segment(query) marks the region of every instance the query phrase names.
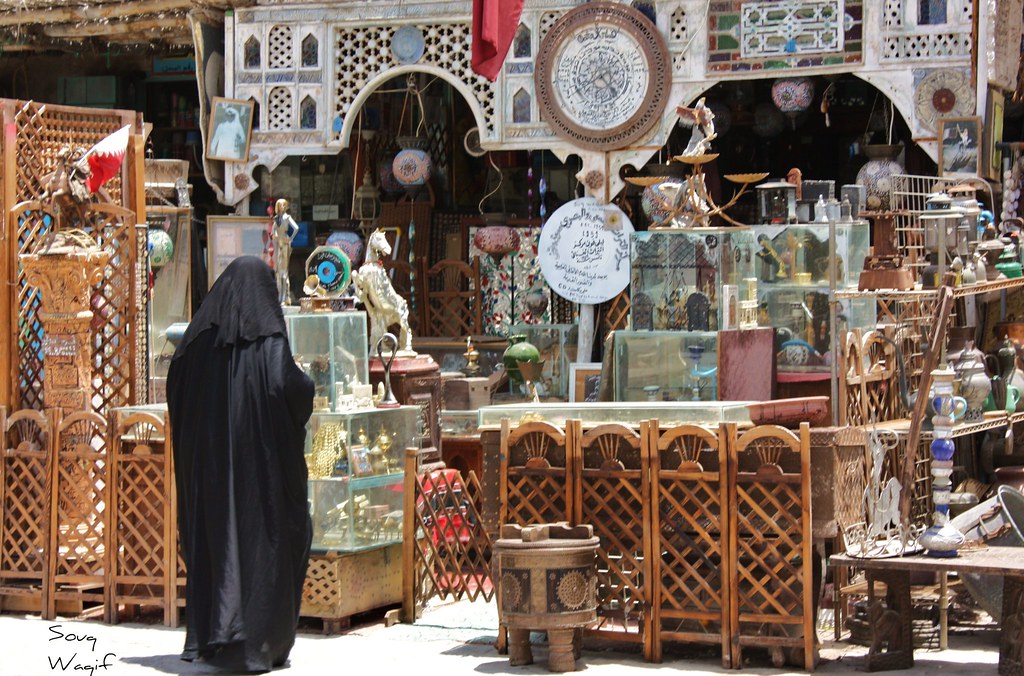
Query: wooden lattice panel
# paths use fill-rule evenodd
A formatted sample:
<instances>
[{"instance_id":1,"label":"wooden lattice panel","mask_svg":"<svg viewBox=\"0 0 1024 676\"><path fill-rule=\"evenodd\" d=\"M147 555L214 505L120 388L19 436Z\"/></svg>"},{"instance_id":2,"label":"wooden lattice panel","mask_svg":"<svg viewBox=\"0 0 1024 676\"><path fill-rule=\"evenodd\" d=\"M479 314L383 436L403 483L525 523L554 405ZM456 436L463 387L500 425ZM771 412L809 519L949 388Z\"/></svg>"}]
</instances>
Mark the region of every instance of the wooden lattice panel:
<instances>
[{"instance_id":1,"label":"wooden lattice panel","mask_svg":"<svg viewBox=\"0 0 1024 676\"><path fill-rule=\"evenodd\" d=\"M480 515L481 499L480 483L474 472L464 477L455 469L434 470L424 474L416 474L415 464L407 465L406 487L415 497L412 507L404 510L403 518L413 518L415 533L419 533L413 548L414 604L421 608L432 596L473 601L480 598L490 602L495 592L490 575L491 538L483 527Z\"/></svg>"},{"instance_id":2,"label":"wooden lattice panel","mask_svg":"<svg viewBox=\"0 0 1024 676\"><path fill-rule=\"evenodd\" d=\"M56 617L56 601L62 600L103 602L106 571L106 541L108 530L105 498L108 484L107 422L101 415L89 412L75 412L63 417L56 411L51 411L51 423L56 431L56 441L51 508L53 512L49 536L49 578L53 585L44 618Z\"/></svg>"},{"instance_id":3,"label":"wooden lattice panel","mask_svg":"<svg viewBox=\"0 0 1024 676\"><path fill-rule=\"evenodd\" d=\"M107 620L116 623L122 605L151 605L164 608L164 624L177 627L180 587L184 581L184 566L179 554L171 456L166 418L146 412L119 412L114 413L110 502L112 509L110 520L110 580L108 584Z\"/></svg>"},{"instance_id":4,"label":"wooden lattice panel","mask_svg":"<svg viewBox=\"0 0 1024 676\"><path fill-rule=\"evenodd\" d=\"M521 525L545 524L561 521L575 522L569 510L574 503L570 476L571 466L570 461L571 455L566 436L562 429L545 422L527 422L510 431L508 419L502 421L500 477L499 482L501 513L500 524L514 523Z\"/></svg>"},{"instance_id":5,"label":"wooden lattice panel","mask_svg":"<svg viewBox=\"0 0 1024 676\"><path fill-rule=\"evenodd\" d=\"M579 490L575 492L577 522L593 525L595 535L601 539L597 553L598 597L598 624L590 632L613 639L648 643L651 632L651 561L644 537L646 523L650 522L651 493L648 479L649 463L646 449L641 449L640 435L634 430L621 424L601 425L581 434L580 421L567 421L566 435L580 438L575 474L579 481Z\"/></svg>"},{"instance_id":6,"label":"wooden lattice panel","mask_svg":"<svg viewBox=\"0 0 1024 676\"><path fill-rule=\"evenodd\" d=\"M13 214L17 204L42 198L44 190L44 178L58 167L60 151L68 145L87 149L123 126L135 122L136 114L132 112L91 109L5 100L0 102L5 128L14 129L13 138L7 137L4 142L4 154L16 169L13 175L3 177L4 195L14 195L4 203L7 237L2 255L8 257L14 287L10 312L11 342L11 403L13 408L42 409L43 375L41 352L43 328L39 320L40 298L38 290L26 285L24 273L16 263L18 254L33 252L56 223L54 216L41 210ZM105 318L131 344L138 330L133 307L125 311L118 307ZM123 391L115 381L133 366L130 358L122 362L107 362L113 371L103 376L111 401L118 399L118 393ZM115 205L128 200L121 175L117 175L104 185L104 190ZM124 274L130 275L135 269L134 238L130 250L117 248L118 257L111 260L111 267L125 266ZM115 405L133 403L130 398L120 398ZM63 220L73 220L66 213ZM63 223L68 226L87 224ZM105 414L105 407L96 409Z\"/></svg>"},{"instance_id":7,"label":"wooden lattice panel","mask_svg":"<svg viewBox=\"0 0 1024 676\"><path fill-rule=\"evenodd\" d=\"M733 566L731 587L734 595L731 606L732 663L740 666L743 648L768 647L777 667L786 661L795 662L812 672L815 660L815 632L812 539L810 473L810 434L808 424L802 423L799 435L780 427L770 425L758 426L742 434L730 448L729 476L730 502L735 506L730 518L729 557Z\"/></svg>"},{"instance_id":8,"label":"wooden lattice panel","mask_svg":"<svg viewBox=\"0 0 1024 676\"><path fill-rule=\"evenodd\" d=\"M0 428L3 432L3 453L0 459L0 596L15 595L28 595L38 600L42 611L44 599L47 568L45 557L48 525L50 422L40 411L24 410L7 415L0 406Z\"/></svg>"},{"instance_id":9,"label":"wooden lattice panel","mask_svg":"<svg viewBox=\"0 0 1024 676\"><path fill-rule=\"evenodd\" d=\"M603 304L602 309L602 325L603 335L608 335L611 331L622 330L626 329L628 325L630 309L630 302L629 289L627 288L612 299Z\"/></svg>"},{"instance_id":10,"label":"wooden lattice panel","mask_svg":"<svg viewBox=\"0 0 1024 676\"><path fill-rule=\"evenodd\" d=\"M693 425L682 425L659 432L656 422L645 425L645 441L652 449L652 501L657 507L653 514L652 535L656 539L652 550L661 554L653 559L657 593L653 603L654 623L654 659L660 662L664 641L720 645L723 667L732 667L730 603L733 592L730 561L727 551L729 539L729 503L727 497L727 447L724 428L712 430Z\"/></svg>"},{"instance_id":11,"label":"wooden lattice panel","mask_svg":"<svg viewBox=\"0 0 1024 676\"><path fill-rule=\"evenodd\" d=\"M476 256L471 265L459 260L443 260L429 267L422 276L424 288L424 307L425 323L423 335L441 337L462 337L483 334L480 263Z\"/></svg>"}]
</instances>

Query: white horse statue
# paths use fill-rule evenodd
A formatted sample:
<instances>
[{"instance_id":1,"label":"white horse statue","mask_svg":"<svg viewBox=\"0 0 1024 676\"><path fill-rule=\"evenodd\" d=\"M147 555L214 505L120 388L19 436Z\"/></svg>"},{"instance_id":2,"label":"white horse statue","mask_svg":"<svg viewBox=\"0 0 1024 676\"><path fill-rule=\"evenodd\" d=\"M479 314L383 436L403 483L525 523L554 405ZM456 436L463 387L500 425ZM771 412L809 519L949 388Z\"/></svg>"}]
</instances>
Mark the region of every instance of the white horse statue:
<instances>
[{"instance_id":1,"label":"white horse statue","mask_svg":"<svg viewBox=\"0 0 1024 676\"><path fill-rule=\"evenodd\" d=\"M386 271L379 261L392 253L392 249L386 238L383 230L377 229L368 238L364 262L357 271L353 271L351 276L357 301L363 303L370 320L370 346L376 345L393 323L400 326L398 356L415 356L416 352L412 348L408 306L406 300L395 291Z\"/></svg>"}]
</instances>

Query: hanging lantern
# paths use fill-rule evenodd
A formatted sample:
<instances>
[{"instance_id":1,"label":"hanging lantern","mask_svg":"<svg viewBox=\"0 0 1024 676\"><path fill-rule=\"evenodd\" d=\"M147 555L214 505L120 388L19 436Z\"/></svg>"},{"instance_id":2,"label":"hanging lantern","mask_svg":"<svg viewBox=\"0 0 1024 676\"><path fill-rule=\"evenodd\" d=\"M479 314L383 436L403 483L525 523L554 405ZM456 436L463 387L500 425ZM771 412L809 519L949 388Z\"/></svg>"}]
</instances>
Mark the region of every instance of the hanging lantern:
<instances>
[{"instance_id":1,"label":"hanging lantern","mask_svg":"<svg viewBox=\"0 0 1024 676\"><path fill-rule=\"evenodd\" d=\"M899 163L897 159L902 148L901 144L870 144L863 146L863 152L870 159L858 171L856 182L864 186L866 194L866 206L868 210L879 211L888 211L891 207L892 176L903 173L903 168Z\"/></svg>"},{"instance_id":2,"label":"hanging lantern","mask_svg":"<svg viewBox=\"0 0 1024 676\"><path fill-rule=\"evenodd\" d=\"M789 117L794 128L796 124L796 118L802 113L808 109L813 101L815 92L814 82L809 78L803 77L799 78L783 78L775 81L771 89L772 100L778 110Z\"/></svg>"},{"instance_id":3,"label":"hanging lantern","mask_svg":"<svg viewBox=\"0 0 1024 676\"><path fill-rule=\"evenodd\" d=\"M360 228L367 232L373 229L381 213L381 203L377 187L373 183L369 167L364 172L363 180L359 188L355 191L353 203L353 215L360 223Z\"/></svg>"},{"instance_id":4,"label":"hanging lantern","mask_svg":"<svg viewBox=\"0 0 1024 676\"><path fill-rule=\"evenodd\" d=\"M501 224L490 224L478 229L474 236L473 242L477 249L489 255L496 261L508 254L519 250L521 241L520 236L515 228ZM501 215L493 214L485 214L485 220L492 223Z\"/></svg>"},{"instance_id":5,"label":"hanging lantern","mask_svg":"<svg viewBox=\"0 0 1024 676\"><path fill-rule=\"evenodd\" d=\"M761 102L755 106L753 131L761 138L773 138L782 132L784 128L785 120L783 115L776 106L767 102Z\"/></svg>"}]
</instances>

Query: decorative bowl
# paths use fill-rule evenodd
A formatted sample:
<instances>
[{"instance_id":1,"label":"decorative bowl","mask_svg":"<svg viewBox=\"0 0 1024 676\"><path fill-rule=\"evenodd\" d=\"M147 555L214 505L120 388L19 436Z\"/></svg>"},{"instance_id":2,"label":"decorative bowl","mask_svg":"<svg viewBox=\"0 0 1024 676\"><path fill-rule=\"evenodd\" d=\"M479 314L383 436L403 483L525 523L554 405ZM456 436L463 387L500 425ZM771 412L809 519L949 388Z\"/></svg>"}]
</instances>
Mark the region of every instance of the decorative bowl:
<instances>
[{"instance_id":1,"label":"decorative bowl","mask_svg":"<svg viewBox=\"0 0 1024 676\"><path fill-rule=\"evenodd\" d=\"M808 422L812 427L820 425L827 420L829 396L811 396L767 401L747 404L751 420L755 425L774 424L789 428L798 428L801 422Z\"/></svg>"}]
</instances>

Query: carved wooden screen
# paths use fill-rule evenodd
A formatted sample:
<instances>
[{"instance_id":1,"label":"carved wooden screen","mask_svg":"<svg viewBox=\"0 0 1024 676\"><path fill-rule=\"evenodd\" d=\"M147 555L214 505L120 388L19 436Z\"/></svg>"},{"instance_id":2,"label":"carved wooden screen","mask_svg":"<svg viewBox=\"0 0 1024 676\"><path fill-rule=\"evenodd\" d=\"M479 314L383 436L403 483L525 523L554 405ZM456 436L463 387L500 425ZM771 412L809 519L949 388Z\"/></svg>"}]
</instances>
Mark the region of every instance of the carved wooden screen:
<instances>
[{"instance_id":1,"label":"carved wooden screen","mask_svg":"<svg viewBox=\"0 0 1024 676\"><path fill-rule=\"evenodd\" d=\"M109 512L106 501L109 468L107 442L107 422L102 416L91 412L75 412L63 417L57 409L50 409L51 426L56 432L53 452L52 493L48 551L48 584L54 585L42 617L49 619L56 617L56 602L62 600L103 602L105 578Z\"/></svg>"},{"instance_id":2,"label":"carved wooden screen","mask_svg":"<svg viewBox=\"0 0 1024 676\"><path fill-rule=\"evenodd\" d=\"M527 422L510 431L508 419L502 421L500 479L500 524L514 523L520 525L543 524L564 521L575 523L570 510L574 504L571 471L572 450L569 439L561 429L547 422Z\"/></svg>"},{"instance_id":3,"label":"carved wooden screen","mask_svg":"<svg viewBox=\"0 0 1024 676\"><path fill-rule=\"evenodd\" d=\"M420 609L431 597L491 601L495 592L490 573L491 538L483 527L480 512L482 498L479 480L473 472L465 476L453 469L434 469L424 473L417 473L417 453L406 454L405 499L402 518L403 538L403 613L407 621L413 621L414 609Z\"/></svg>"},{"instance_id":4,"label":"carved wooden screen","mask_svg":"<svg viewBox=\"0 0 1024 676\"><path fill-rule=\"evenodd\" d=\"M46 558L49 520L50 422L41 411L23 410L7 415L0 406L0 429L3 433L0 461L0 596L19 596L28 597L37 602L40 612L45 604L47 571Z\"/></svg>"},{"instance_id":5,"label":"carved wooden screen","mask_svg":"<svg viewBox=\"0 0 1024 676\"><path fill-rule=\"evenodd\" d=\"M657 593L653 601L654 628L653 641L653 660L661 661L664 641L720 645L723 666L727 668L733 665L730 646L731 625L729 611L732 595L730 558L728 554L730 505L727 496L727 427L711 430L693 425L682 425L659 432L657 421L649 421L642 428L645 444L651 448L653 513L652 534L654 541L654 575Z\"/></svg>"},{"instance_id":6,"label":"carved wooden screen","mask_svg":"<svg viewBox=\"0 0 1024 676\"><path fill-rule=\"evenodd\" d=\"M459 337L479 335L483 333L480 265L478 257L474 257L471 265L459 260L442 260L428 268L424 265L425 273L421 276L424 289L424 313L425 321L423 335L439 337Z\"/></svg>"},{"instance_id":7,"label":"carved wooden screen","mask_svg":"<svg viewBox=\"0 0 1024 676\"><path fill-rule=\"evenodd\" d=\"M165 417L146 412L117 411L113 414L111 450L110 531L110 580L106 602L107 622L117 622L122 605L154 605L163 608L165 625L178 626L181 585L185 584L179 557L175 490L172 463L172 450Z\"/></svg>"},{"instance_id":8,"label":"carved wooden screen","mask_svg":"<svg viewBox=\"0 0 1024 676\"><path fill-rule=\"evenodd\" d=\"M138 115L134 112L91 109L4 100L0 102L4 127L15 132L3 138L2 205L8 236L0 247L0 272L12 290L0 302L0 314L10 318L10 341L2 346L9 352L0 359L0 367L9 367L9 379L0 390L0 403L8 403L13 408L42 408L43 373L40 349L43 332L38 316L40 298L36 290L26 285L25 278L17 263L18 254L33 252L54 225L53 215L40 210L11 213L17 204L42 198L44 190L44 178L58 166L60 151L67 145L88 148L125 125L136 125ZM135 266L136 236L133 223L123 220L116 228L109 223L110 214L101 217L101 244L116 251L110 267L125 266L119 270L109 273L101 293L109 314L106 321L124 337L113 342L111 332L98 330L97 350L109 353L112 344L121 341L132 345L146 328L136 321L135 300L145 294L137 294L135 285L125 289L123 277L139 273ZM134 352L124 355L119 345L112 350L118 354L105 360L101 374L104 406L134 404ZM135 195L143 193L141 182L132 192L119 174L105 184L104 189L114 204L128 206L136 210L143 208ZM130 143L123 176L133 175L128 169L135 161L135 151L141 144ZM122 380L133 384L124 387ZM121 302L133 303L125 308Z\"/></svg>"},{"instance_id":9,"label":"carved wooden screen","mask_svg":"<svg viewBox=\"0 0 1024 676\"><path fill-rule=\"evenodd\" d=\"M579 482L574 512L577 523L591 524L600 540L597 556L598 582L598 625L590 632L604 637L643 643L647 655L651 632L650 605L653 586L650 570L653 555L647 550L646 525L650 520L651 503L648 448L642 448L640 436L635 430L620 424L604 424L582 433L580 420L569 420L566 425L566 436L580 439L575 472Z\"/></svg>"},{"instance_id":10,"label":"carved wooden screen","mask_svg":"<svg viewBox=\"0 0 1024 676\"><path fill-rule=\"evenodd\" d=\"M798 435L781 427L770 425L756 427L744 433L730 446L729 483L734 510L730 518L729 557L733 565L731 586L735 594L731 606L732 642L732 665L741 665L741 650L752 647L769 648L776 666L781 667L786 660L802 664L807 671L813 671L816 637L813 610L813 570L810 474L810 434L808 425L803 422Z\"/></svg>"}]
</instances>

